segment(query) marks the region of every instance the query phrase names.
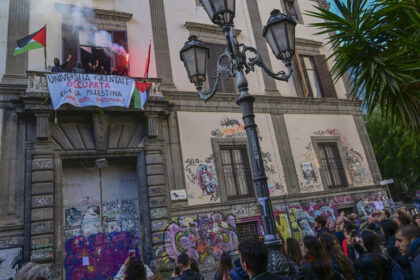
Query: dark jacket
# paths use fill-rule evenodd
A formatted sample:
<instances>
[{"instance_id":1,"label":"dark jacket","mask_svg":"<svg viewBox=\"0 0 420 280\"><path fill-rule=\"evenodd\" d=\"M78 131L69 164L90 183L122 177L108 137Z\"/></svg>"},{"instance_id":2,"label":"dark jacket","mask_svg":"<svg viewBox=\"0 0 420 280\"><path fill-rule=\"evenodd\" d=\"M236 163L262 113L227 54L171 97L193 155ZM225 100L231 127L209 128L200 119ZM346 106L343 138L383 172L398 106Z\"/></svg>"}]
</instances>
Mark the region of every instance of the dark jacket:
<instances>
[{"instance_id":1,"label":"dark jacket","mask_svg":"<svg viewBox=\"0 0 420 280\"><path fill-rule=\"evenodd\" d=\"M67 65L68 63L66 60L62 65L54 66L51 68L51 72L59 73L64 71L64 69Z\"/></svg>"},{"instance_id":2,"label":"dark jacket","mask_svg":"<svg viewBox=\"0 0 420 280\"><path fill-rule=\"evenodd\" d=\"M399 251L398 250L395 246L395 235L393 235L384 243L386 244L384 244L390 257L394 260L396 260L398 255L399 255Z\"/></svg>"},{"instance_id":3,"label":"dark jacket","mask_svg":"<svg viewBox=\"0 0 420 280\"><path fill-rule=\"evenodd\" d=\"M412 270L412 266L409 257L405 257L398 253L395 259L395 262L399 265L404 278L404 280L413 280L414 278Z\"/></svg>"},{"instance_id":4,"label":"dark jacket","mask_svg":"<svg viewBox=\"0 0 420 280\"><path fill-rule=\"evenodd\" d=\"M86 72L86 70L82 68L76 67L75 66L72 70L73 73L82 73L82 74Z\"/></svg>"},{"instance_id":5,"label":"dark jacket","mask_svg":"<svg viewBox=\"0 0 420 280\"><path fill-rule=\"evenodd\" d=\"M300 268L298 277L295 279L302 280L322 280L318 274L315 270L310 263L304 263Z\"/></svg>"},{"instance_id":6,"label":"dark jacket","mask_svg":"<svg viewBox=\"0 0 420 280\"><path fill-rule=\"evenodd\" d=\"M253 277L258 279L256 280L288 280L289 278L282 276L274 274L269 272L265 272L264 274L258 276L258 275Z\"/></svg>"},{"instance_id":7,"label":"dark jacket","mask_svg":"<svg viewBox=\"0 0 420 280\"><path fill-rule=\"evenodd\" d=\"M240 265L240 260L239 258L234 261L234 267L230 272L230 276L232 279L233 280L249 280L249 277L247 273L243 270L241 264Z\"/></svg>"},{"instance_id":8,"label":"dark jacket","mask_svg":"<svg viewBox=\"0 0 420 280\"><path fill-rule=\"evenodd\" d=\"M379 267L383 270L382 274L376 269L376 265L374 259L373 253L366 253L361 256L358 260L354 261L354 267L356 274L358 280L376 280L381 279L385 280L390 279L391 271L391 263L389 259L385 256L381 255L379 257Z\"/></svg>"},{"instance_id":9,"label":"dark jacket","mask_svg":"<svg viewBox=\"0 0 420 280\"><path fill-rule=\"evenodd\" d=\"M326 227L322 227L322 228L318 230L319 229L315 228L316 236L318 239L320 235L324 233L329 233L329 232Z\"/></svg>"},{"instance_id":10,"label":"dark jacket","mask_svg":"<svg viewBox=\"0 0 420 280\"><path fill-rule=\"evenodd\" d=\"M299 266L290 259L288 259L289 271L289 279L296 279L298 277L299 273Z\"/></svg>"},{"instance_id":11,"label":"dark jacket","mask_svg":"<svg viewBox=\"0 0 420 280\"><path fill-rule=\"evenodd\" d=\"M417 238L410 244L409 251L410 258L412 266L412 269L415 279L420 279L420 238Z\"/></svg>"},{"instance_id":12,"label":"dark jacket","mask_svg":"<svg viewBox=\"0 0 420 280\"><path fill-rule=\"evenodd\" d=\"M183 272L179 277L173 278L171 279L174 280L201 280L202 278L201 274L196 272L191 269L183 271Z\"/></svg>"}]
</instances>

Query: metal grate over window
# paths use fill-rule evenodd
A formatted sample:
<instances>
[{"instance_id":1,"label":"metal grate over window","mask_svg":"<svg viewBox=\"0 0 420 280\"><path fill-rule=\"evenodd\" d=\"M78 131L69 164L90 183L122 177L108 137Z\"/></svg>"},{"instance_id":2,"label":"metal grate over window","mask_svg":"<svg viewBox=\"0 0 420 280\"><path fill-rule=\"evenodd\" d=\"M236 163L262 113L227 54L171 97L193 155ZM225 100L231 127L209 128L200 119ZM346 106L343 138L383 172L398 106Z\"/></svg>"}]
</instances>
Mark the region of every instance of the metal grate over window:
<instances>
[{"instance_id":1,"label":"metal grate over window","mask_svg":"<svg viewBox=\"0 0 420 280\"><path fill-rule=\"evenodd\" d=\"M346 179L344 167L340 157L338 148L337 143L333 142L328 142L324 143L318 143L319 150L320 154L321 163L325 171L326 177L326 183L328 187L342 187L347 186L347 181Z\"/></svg>"},{"instance_id":2,"label":"metal grate over window","mask_svg":"<svg viewBox=\"0 0 420 280\"><path fill-rule=\"evenodd\" d=\"M244 223L238 223L237 226L237 233L239 241L250 238L258 238L259 236L258 223L256 222L248 222Z\"/></svg>"}]
</instances>

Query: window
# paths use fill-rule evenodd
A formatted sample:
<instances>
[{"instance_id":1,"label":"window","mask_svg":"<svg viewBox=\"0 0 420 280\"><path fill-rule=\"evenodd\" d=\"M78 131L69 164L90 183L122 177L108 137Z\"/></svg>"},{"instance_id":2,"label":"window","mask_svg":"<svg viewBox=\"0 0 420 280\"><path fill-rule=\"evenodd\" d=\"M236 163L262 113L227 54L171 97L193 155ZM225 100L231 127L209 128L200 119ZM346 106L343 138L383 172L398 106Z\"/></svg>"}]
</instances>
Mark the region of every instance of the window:
<instances>
[{"instance_id":1,"label":"window","mask_svg":"<svg viewBox=\"0 0 420 280\"><path fill-rule=\"evenodd\" d=\"M207 68L208 78L208 82L211 89L216 82L217 72L217 62L219 57L226 49L226 45L206 42L206 46L210 48L210 55ZM234 78L230 78L224 75L219 84L217 91L221 93L235 93L236 91L235 81ZM225 60L222 60L223 65L224 64Z\"/></svg>"},{"instance_id":2,"label":"window","mask_svg":"<svg viewBox=\"0 0 420 280\"><path fill-rule=\"evenodd\" d=\"M237 226L237 231L238 239L239 241L250 238L257 238L259 237L258 222L248 222L244 223L238 223Z\"/></svg>"},{"instance_id":3,"label":"window","mask_svg":"<svg viewBox=\"0 0 420 280\"><path fill-rule=\"evenodd\" d=\"M284 0L284 4L286 13L288 15L294 19L296 20L298 19L296 10L294 6L294 0Z\"/></svg>"},{"instance_id":4,"label":"window","mask_svg":"<svg viewBox=\"0 0 420 280\"><path fill-rule=\"evenodd\" d=\"M246 145L241 146L224 146L220 147L221 159L222 167L224 175L227 195L229 199L248 197L253 195L252 187L252 183L251 170L249 166L249 162L248 158Z\"/></svg>"},{"instance_id":5,"label":"window","mask_svg":"<svg viewBox=\"0 0 420 280\"><path fill-rule=\"evenodd\" d=\"M303 22L302 15L301 15L297 0L281 0L281 5L282 3L284 13L289 16L291 17L298 22L298 23L303 24Z\"/></svg>"},{"instance_id":6,"label":"window","mask_svg":"<svg viewBox=\"0 0 420 280\"><path fill-rule=\"evenodd\" d=\"M293 66L295 71L292 73L298 95L304 97L327 98L337 98L337 96L334 83L329 72L329 69L324 55L305 54L301 54L298 47L295 51L295 57ZM304 46L300 47L305 50Z\"/></svg>"},{"instance_id":7,"label":"window","mask_svg":"<svg viewBox=\"0 0 420 280\"><path fill-rule=\"evenodd\" d=\"M323 94L320 85L319 77L315 67L314 60L312 56L306 56L302 55L301 57L300 55L300 61L302 68L308 91L308 96L313 97L323 97Z\"/></svg>"},{"instance_id":8,"label":"window","mask_svg":"<svg viewBox=\"0 0 420 280\"><path fill-rule=\"evenodd\" d=\"M329 187L343 187L347 186L347 182L344 167L339 153L338 146L336 142L319 142L318 146L320 161L325 174L325 184Z\"/></svg>"},{"instance_id":9,"label":"window","mask_svg":"<svg viewBox=\"0 0 420 280\"><path fill-rule=\"evenodd\" d=\"M103 74L111 73L111 68L116 68L119 74L125 72L127 65L126 54L127 46L126 31L113 31L99 30L92 32L84 30L79 30L79 45L80 61L85 69L90 61L94 66L97 59L99 62L99 67L104 66Z\"/></svg>"}]
</instances>

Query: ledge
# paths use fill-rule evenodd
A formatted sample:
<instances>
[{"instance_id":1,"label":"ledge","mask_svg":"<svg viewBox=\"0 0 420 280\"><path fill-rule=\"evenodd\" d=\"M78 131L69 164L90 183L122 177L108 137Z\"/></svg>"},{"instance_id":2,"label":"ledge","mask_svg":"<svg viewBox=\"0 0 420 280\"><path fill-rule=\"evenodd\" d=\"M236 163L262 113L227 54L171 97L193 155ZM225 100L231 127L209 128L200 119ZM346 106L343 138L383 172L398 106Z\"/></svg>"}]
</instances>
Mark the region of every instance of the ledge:
<instances>
[{"instance_id":1,"label":"ledge","mask_svg":"<svg viewBox=\"0 0 420 280\"><path fill-rule=\"evenodd\" d=\"M55 7L57 11L58 11L64 16L68 16L72 13L69 13L69 9L72 10L77 8L81 8L88 13L92 13L95 15L95 19L101 19L115 21L123 22L127 22L131 20L133 15L134 14L122 12L117 11L107 10L93 8L74 5L71 4L55 3Z\"/></svg>"},{"instance_id":2,"label":"ledge","mask_svg":"<svg viewBox=\"0 0 420 280\"><path fill-rule=\"evenodd\" d=\"M213 34L224 35L223 31L221 30L219 26L215 25L206 24L202 23L190 22L186 21L184 27L191 32L201 32L209 34ZM238 36L242 31L238 29L234 29L235 31L235 35Z\"/></svg>"}]
</instances>

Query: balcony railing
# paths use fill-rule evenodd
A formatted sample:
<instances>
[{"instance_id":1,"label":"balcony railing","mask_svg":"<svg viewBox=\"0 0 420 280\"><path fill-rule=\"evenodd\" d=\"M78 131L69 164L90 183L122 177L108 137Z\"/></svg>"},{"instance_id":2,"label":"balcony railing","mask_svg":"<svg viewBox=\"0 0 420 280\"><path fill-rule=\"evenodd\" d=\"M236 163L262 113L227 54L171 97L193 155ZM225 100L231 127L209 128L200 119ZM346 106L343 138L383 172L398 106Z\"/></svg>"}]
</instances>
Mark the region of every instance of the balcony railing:
<instances>
[{"instance_id":1,"label":"balcony railing","mask_svg":"<svg viewBox=\"0 0 420 280\"><path fill-rule=\"evenodd\" d=\"M49 92L47 82L47 75L52 73L51 72L35 71L27 71L28 82L27 85L26 93L30 93L36 96L42 96ZM150 95L155 95L160 96L162 95L161 90L161 78L152 78L132 77L128 77L133 79L137 82L149 83L151 84Z\"/></svg>"}]
</instances>

